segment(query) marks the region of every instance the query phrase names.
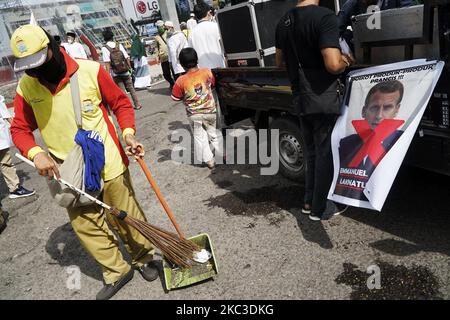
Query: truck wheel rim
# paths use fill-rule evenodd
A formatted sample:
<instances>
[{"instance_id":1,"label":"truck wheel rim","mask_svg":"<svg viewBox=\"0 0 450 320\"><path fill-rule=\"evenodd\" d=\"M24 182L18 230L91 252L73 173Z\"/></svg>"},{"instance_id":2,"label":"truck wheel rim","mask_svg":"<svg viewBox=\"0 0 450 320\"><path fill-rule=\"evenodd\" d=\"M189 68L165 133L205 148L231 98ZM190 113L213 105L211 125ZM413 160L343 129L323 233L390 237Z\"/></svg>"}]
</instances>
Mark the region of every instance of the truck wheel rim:
<instances>
[{"instance_id":1,"label":"truck wheel rim","mask_svg":"<svg viewBox=\"0 0 450 320\"><path fill-rule=\"evenodd\" d=\"M280 153L280 160L284 166L290 169L290 170L299 171L303 168L303 152L302 147L300 143L294 135L288 134L282 134L280 138L280 147L279 145Z\"/></svg>"}]
</instances>

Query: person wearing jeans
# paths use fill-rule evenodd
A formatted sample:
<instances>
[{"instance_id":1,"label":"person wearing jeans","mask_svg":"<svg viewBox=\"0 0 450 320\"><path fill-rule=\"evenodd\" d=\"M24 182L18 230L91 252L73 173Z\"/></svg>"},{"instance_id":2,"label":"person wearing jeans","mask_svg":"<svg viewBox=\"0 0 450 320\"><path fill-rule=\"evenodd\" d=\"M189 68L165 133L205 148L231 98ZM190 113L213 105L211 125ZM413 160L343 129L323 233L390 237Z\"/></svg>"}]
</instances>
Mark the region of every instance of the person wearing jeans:
<instances>
[{"instance_id":1,"label":"person wearing jeans","mask_svg":"<svg viewBox=\"0 0 450 320\"><path fill-rule=\"evenodd\" d=\"M319 7L319 0L299 0L297 6L289 11L279 22L276 31L276 63L280 68L285 62L291 84L294 97L301 100L300 89L304 89L304 83L300 83L299 68L319 73L328 73L325 81L333 80L333 84L339 76L353 61L352 57L341 53L339 41L339 31L337 19L334 12L324 7ZM331 144L331 134L339 112L339 105L335 104L323 106L318 104L313 108L302 110L300 105L296 103L302 135L306 145L306 189L302 213L307 214L311 220L318 221L343 212L346 208L327 200L328 191L331 185L333 174L333 166ZM318 90L323 84L324 79L317 80L311 79L310 84L312 88Z\"/></svg>"},{"instance_id":2,"label":"person wearing jeans","mask_svg":"<svg viewBox=\"0 0 450 320\"><path fill-rule=\"evenodd\" d=\"M125 76L121 76L121 75L113 77L114 82L116 83L123 92L127 92L130 93L134 105L134 109L138 110L142 108L142 106L139 101L137 97L136 93L131 76L129 74Z\"/></svg>"},{"instance_id":3,"label":"person wearing jeans","mask_svg":"<svg viewBox=\"0 0 450 320\"><path fill-rule=\"evenodd\" d=\"M319 212L325 212L327 208L327 195L332 181L334 169L333 166L333 159L331 151L331 134L335 123L337 119L337 115L331 114L313 114L300 117L300 127L305 144L306 152L305 196L304 199L305 204L310 204L310 206Z\"/></svg>"},{"instance_id":4,"label":"person wearing jeans","mask_svg":"<svg viewBox=\"0 0 450 320\"><path fill-rule=\"evenodd\" d=\"M111 65L111 50L115 49L118 44L119 48L127 62L129 70L132 70L131 65L130 58L128 54L122 45L117 43L113 41L114 36L110 30L103 31L103 35L106 45L102 49L102 54L103 60L105 64L106 69L111 75L114 81L119 87L122 91L130 93L134 105L134 109L138 110L142 108L142 106L138 100L131 75L129 71L124 72L119 74L115 73Z\"/></svg>"}]
</instances>

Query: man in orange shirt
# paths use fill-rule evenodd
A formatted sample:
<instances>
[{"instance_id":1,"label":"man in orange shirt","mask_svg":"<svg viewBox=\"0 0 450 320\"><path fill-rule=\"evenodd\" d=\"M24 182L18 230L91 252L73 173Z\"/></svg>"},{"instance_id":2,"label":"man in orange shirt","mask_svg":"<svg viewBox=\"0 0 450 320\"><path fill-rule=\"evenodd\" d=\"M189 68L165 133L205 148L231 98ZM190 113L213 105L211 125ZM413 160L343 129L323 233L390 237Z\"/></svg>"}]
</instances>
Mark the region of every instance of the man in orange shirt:
<instances>
[{"instance_id":1,"label":"man in orange shirt","mask_svg":"<svg viewBox=\"0 0 450 320\"><path fill-rule=\"evenodd\" d=\"M144 157L144 148L135 138L134 112L130 101L99 63L87 60L74 60L58 47L54 39L38 26L26 25L17 29L11 37L10 46L16 58L15 71L25 71L25 75L20 79L14 101L15 115L11 128L13 141L23 155L33 161L40 175L50 178L59 176L58 167L54 159L64 160L75 145L74 137L78 129L74 113L69 82L72 75L77 73L79 80L79 91L82 104L81 108L83 130L94 130L100 134L104 144L105 164L101 174L105 182L101 200L116 208L126 211L129 215L142 220L147 220L136 199L128 169L128 156ZM97 295L97 299L109 299L133 277L134 270L124 259L119 249L119 242L106 223L106 219L119 235L132 258L133 267L139 270L146 280L151 281L157 279L158 271L152 262L154 250L150 242L134 229L92 204L87 206L67 209L72 226L81 243L101 266L105 285ZM116 117L127 145L125 153L120 144L116 131L109 113L111 110ZM36 144L33 133L38 128L49 152Z\"/></svg>"}]
</instances>

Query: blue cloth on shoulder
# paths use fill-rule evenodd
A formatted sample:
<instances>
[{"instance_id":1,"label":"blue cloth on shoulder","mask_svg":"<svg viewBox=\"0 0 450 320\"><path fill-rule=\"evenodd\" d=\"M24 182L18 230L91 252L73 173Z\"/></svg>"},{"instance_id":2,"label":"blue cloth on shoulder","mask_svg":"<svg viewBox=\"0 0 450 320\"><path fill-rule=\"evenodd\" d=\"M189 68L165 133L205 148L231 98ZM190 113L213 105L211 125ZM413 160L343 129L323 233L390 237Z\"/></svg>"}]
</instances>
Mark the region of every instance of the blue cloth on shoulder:
<instances>
[{"instance_id":1,"label":"blue cloth on shoulder","mask_svg":"<svg viewBox=\"0 0 450 320\"><path fill-rule=\"evenodd\" d=\"M101 172L105 164L105 157L104 146L103 141L99 133L95 131L88 131L81 129L79 129L75 137L75 142L79 144L83 150L83 154L85 165L85 170L84 174L85 186L88 191L92 192L101 191Z\"/></svg>"}]
</instances>

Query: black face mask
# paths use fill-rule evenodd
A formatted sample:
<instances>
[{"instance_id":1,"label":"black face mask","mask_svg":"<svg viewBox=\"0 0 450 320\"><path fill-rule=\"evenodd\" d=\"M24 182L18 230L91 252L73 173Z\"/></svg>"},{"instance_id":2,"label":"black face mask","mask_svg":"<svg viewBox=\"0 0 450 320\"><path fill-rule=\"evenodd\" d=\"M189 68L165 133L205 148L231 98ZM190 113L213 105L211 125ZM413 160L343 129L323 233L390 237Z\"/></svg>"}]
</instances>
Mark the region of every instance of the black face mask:
<instances>
[{"instance_id":1,"label":"black face mask","mask_svg":"<svg viewBox=\"0 0 450 320\"><path fill-rule=\"evenodd\" d=\"M66 74L67 69L63 54L61 53L58 45L52 36L51 36L46 32L48 39L49 37L50 42L48 46L52 51L53 55L51 59L40 66L36 68L30 69L24 72L29 75L56 85L63 79Z\"/></svg>"},{"instance_id":2,"label":"black face mask","mask_svg":"<svg viewBox=\"0 0 450 320\"><path fill-rule=\"evenodd\" d=\"M55 55L51 59L42 65L36 68L24 71L29 75L36 78L41 79L53 84L58 84L64 77L66 73L65 62L63 66L55 59Z\"/></svg>"}]
</instances>

